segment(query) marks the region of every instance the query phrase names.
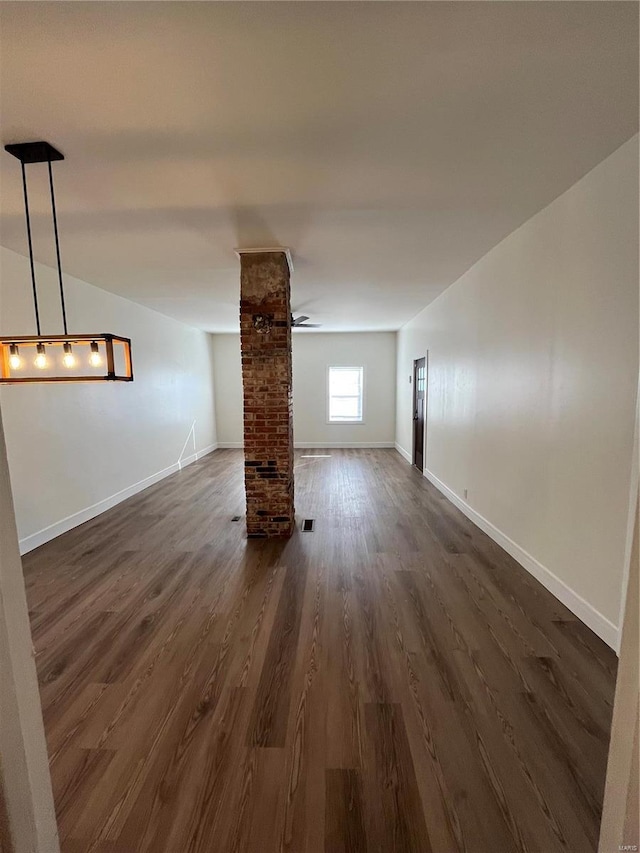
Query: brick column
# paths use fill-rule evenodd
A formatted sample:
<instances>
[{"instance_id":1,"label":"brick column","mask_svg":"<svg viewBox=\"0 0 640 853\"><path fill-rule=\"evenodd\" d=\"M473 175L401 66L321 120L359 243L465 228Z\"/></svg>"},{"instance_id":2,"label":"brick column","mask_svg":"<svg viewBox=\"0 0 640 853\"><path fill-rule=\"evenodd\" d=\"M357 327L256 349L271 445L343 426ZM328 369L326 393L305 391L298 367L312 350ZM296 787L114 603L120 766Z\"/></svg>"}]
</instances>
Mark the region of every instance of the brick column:
<instances>
[{"instance_id":1,"label":"brick column","mask_svg":"<svg viewBox=\"0 0 640 853\"><path fill-rule=\"evenodd\" d=\"M289 537L294 531L294 515L291 318L289 262L284 250L265 250L246 252L239 250L241 262L241 289L240 318L244 405L244 436L247 533L249 537Z\"/></svg>"}]
</instances>

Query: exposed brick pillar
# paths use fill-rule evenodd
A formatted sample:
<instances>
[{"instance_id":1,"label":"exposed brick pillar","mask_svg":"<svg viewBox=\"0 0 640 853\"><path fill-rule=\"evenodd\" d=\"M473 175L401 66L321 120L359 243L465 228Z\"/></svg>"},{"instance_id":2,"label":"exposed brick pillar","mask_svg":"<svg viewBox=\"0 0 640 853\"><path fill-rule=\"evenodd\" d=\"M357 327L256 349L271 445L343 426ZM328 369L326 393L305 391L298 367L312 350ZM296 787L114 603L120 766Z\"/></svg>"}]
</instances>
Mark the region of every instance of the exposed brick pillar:
<instances>
[{"instance_id":1,"label":"exposed brick pillar","mask_svg":"<svg viewBox=\"0 0 640 853\"><path fill-rule=\"evenodd\" d=\"M247 252L239 251L241 262L241 292L240 315L242 363L244 398L244 436L247 533L249 537L288 537L293 533L294 523L291 318L290 297L290 274L288 258L284 250L262 250Z\"/></svg>"}]
</instances>

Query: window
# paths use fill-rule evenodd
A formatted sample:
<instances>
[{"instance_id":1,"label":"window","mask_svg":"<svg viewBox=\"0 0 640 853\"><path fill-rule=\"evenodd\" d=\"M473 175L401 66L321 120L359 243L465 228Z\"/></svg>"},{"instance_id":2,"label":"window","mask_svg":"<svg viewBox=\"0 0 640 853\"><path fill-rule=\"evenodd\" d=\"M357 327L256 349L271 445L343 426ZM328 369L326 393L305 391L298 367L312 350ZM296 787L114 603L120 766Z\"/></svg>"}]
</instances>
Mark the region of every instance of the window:
<instances>
[{"instance_id":1,"label":"window","mask_svg":"<svg viewBox=\"0 0 640 853\"><path fill-rule=\"evenodd\" d=\"M363 422L363 367L328 367L328 419L329 423L350 422Z\"/></svg>"}]
</instances>

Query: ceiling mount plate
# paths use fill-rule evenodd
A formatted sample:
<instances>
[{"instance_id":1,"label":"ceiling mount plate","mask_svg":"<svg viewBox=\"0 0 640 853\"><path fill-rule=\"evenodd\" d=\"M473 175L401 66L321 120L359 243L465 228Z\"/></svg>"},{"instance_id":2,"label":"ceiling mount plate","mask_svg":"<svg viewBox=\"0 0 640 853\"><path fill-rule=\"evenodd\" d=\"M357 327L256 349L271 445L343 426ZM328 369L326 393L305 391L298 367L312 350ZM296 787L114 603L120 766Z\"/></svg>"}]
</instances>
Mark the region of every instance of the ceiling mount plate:
<instances>
[{"instance_id":1,"label":"ceiling mount plate","mask_svg":"<svg viewBox=\"0 0 640 853\"><path fill-rule=\"evenodd\" d=\"M28 164L44 162L51 162L65 159L64 155L46 141L38 141L16 144L9 144L5 146L5 150L17 158L24 164Z\"/></svg>"}]
</instances>

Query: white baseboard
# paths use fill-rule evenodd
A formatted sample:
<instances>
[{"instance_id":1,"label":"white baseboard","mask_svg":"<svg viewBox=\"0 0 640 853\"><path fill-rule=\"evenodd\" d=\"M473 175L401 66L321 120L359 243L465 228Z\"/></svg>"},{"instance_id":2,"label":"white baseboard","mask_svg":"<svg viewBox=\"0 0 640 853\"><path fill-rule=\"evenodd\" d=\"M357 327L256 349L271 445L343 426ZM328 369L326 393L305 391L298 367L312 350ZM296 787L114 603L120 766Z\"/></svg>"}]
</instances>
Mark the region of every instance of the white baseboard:
<instances>
[{"instance_id":1,"label":"white baseboard","mask_svg":"<svg viewBox=\"0 0 640 853\"><path fill-rule=\"evenodd\" d=\"M319 441L315 442L302 442L294 441L294 449L317 449L332 448L336 449L367 448L390 448L394 447L394 442L323 442ZM244 446L243 442L219 442L218 447L222 449L242 449Z\"/></svg>"},{"instance_id":2,"label":"white baseboard","mask_svg":"<svg viewBox=\"0 0 640 853\"><path fill-rule=\"evenodd\" d=\"M179 471L180 470L196 461L198 457L197 454L192 454L192 455L182 458L178 464Z\"/></svg>"},{"instance_id":3,"label":"white baseboard","mask_svg":"<svg viewBox=\"0 0 640 853\"><path fill-rule=\"evenodd\" d=\"M217 446L220 449L242 449L244 446L243 442L219 442Z\"/></svg>"},{"instance_id":4,"label":"white baseboard","mask_svg":"<svg viewBox=\"0 0 640 853\"><path fill-rule=\"evenodd\" d=\"M302 442L294 441L294 449L323 449L327 448L339 449L393 448L394 442Z\"/></svg>"},{"instance_id":5,"label":"white baseboard","mask_svg":"<svg viewBox=\"0 0 640 853\"><path fill-rule=\"evenodd\" d=\"M563 581L463 500L431 472L425 469L424 476L476 525L507 552L548 590L614 650L618 652L619 628L603 615ZM402 456L406 455L396 446Z\"/></svg>"},{"instance_id":6,"label":"white baseboard","mask_svg":"<svg viewBox=\"0 0 640 853\"><path fill-rule=\"evenodd\" d=\"M218 445L214 444L207 447L193 455L185 458L150 476L96 503L20 540L19 543L21 556L78 526L94 518L132 496L149 487L217 449Z\"/></svg>"},{"instance_id":7,"label":"white baseboard","mask_svg":"<svg viewBox=\"0 0 640 853\"><path fill-rule=\"evenodd\" d=\"M181 470L185 467L202 458L217 449L220 446L216 443L209 446L195 453L181 459L178 463L179 470Z\"/></svg>"},{"instance_id":8,"label":"white baseboard","mask_svg":"<svg viewBox=\"0 0 640 853\"><path fill-rule=\"evenodd\" d=\"M396 450L405 460L411 464L413 464L413 460L411 454L402 447L396 442L394 446Z\"/></svg>"},{"instance_id":9,"label":"white baseboard","mask_svg":"<svg viewBox=\"0 0 640 853\"><path fill-rule=\"evenodd\" d=\"M197 459L200 459L209 454L213 452L219 448L219 444L217 442L210 445L198 451L196 455Z\"/></svg>"}]
</instances>

